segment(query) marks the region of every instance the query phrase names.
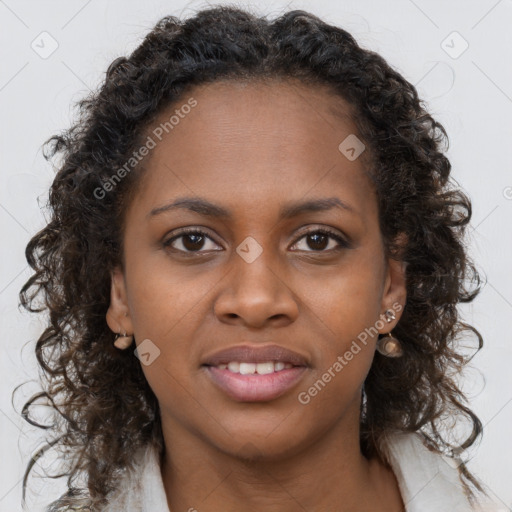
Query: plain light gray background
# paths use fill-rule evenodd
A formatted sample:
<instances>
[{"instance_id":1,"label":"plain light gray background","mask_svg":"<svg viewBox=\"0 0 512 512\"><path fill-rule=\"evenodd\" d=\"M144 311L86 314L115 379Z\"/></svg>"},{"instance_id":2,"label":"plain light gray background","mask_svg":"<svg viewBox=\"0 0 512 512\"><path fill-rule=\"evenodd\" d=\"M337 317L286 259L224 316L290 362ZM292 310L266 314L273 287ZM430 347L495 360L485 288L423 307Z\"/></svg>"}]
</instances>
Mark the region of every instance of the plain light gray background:
<instances>
[{"instance_id":1,"label":"plain light gray background","mask_svg":"<svg viewBox=\"0 0 512 512\"><path fill-rule=\"evenodd\" d=\"M485 482L504 511L512 509L511 467L512 443L510 432L512 421L512 348L509 322L512 317L512 279L510 270L512 207L512 35L512 0L449 1L399 0L384 2L369 0L330 2L329 1L240 2L236 5L254 7L262 14L277 15L288 9L306 9L350 31L362 45L380 53L415 86L432 114L445 126L450 138L449 157L453 167L453 176L472 199L474 211L470 232L470 252L488 281L474 304L460 308L464 319L476 326L484 336L485 347L475 358L464 382L472 405L485 426L484 437L468 465ZM30 274L23 252L30 237L45 224L37 199L43 204L54 173L42 157L41 145L49 136L71 125L73 104L98 85L112 59L132 51L160 17L170 14L184 16L208 5L204 2L136 0L26 1L0 0L0 103L2 112L0 211L1 246L0 291L1 344L0 371L0 511L21 510L21 478L29 458L42 443L42 431L25 423L10 405L13 387L26 381L34 381L18 394L15 405L18 412L31 392L37 390L34 348L44 320L18 310L18 291ZM64 490L64 481L54 485L40 478L30 478L29 510L39 510ZM57 462L49 456L45 462L37 464L39 473Z\"/></svg>"}]
</instances>

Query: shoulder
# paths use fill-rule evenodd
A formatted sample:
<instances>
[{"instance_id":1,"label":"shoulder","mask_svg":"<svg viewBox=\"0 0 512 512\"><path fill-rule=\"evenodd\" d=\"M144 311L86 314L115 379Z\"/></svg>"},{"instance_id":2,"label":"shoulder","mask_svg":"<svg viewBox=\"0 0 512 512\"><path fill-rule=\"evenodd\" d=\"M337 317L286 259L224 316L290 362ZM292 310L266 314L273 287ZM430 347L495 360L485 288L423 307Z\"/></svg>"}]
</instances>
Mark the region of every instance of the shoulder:
<instances>
[{"instance_id":1,"label":"shoulder","mask_svg":"<svg viewBox=\"0 0 512 512\"><path fill-rule=\"evenodd\" d=\"M490 505L472 506L469 500L464 486L460 477L457 460L442 455L429 449L424 443L421 435L417 433L409 433L397 432L387 435L381 446L383 452L397 479L402 496L407 512L428 512L432 511L463 512L489 511L496 510Z\"/></svg>"},{"instance_id":2,"label":"shoulder","mask_svg":"<svg viewBox=\"0 0 512 512\"><path fill-rule=\"evenodd\" d=\"M154 445L148 445L139 449L134 455L133 464L120 475L116 491L110 496L108 504L101 512L153 512L157 510L161 512L169 512L166 496L161 474L159 453Z\"/></svg>"}]
</instances>

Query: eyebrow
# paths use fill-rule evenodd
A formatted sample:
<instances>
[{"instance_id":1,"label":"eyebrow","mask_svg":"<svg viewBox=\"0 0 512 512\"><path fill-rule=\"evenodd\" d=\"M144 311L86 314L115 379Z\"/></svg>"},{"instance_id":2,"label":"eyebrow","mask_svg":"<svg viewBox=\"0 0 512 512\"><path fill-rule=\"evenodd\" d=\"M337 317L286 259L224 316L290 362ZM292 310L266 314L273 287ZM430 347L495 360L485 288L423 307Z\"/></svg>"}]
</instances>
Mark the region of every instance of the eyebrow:
<instances>
[{"instance_id":1,"label":"eyebrow","mask_svg":"<svg viewBox=\"0 0 512 512\"><path fill-rule=\"evenodd\" d=\"M171 202L151 210L146 217L151 218L157 215L174 210L183 209L191 211L209 217L226 219L234 217L231 211L219 205L214 204L204 198L194 197L183 197L178 198ZM334 208L340 208L349 212L356 214L356 210L350 205L336 197L329 197L303 201L298 201L287 203L280 209L279 216L282 219L287 219L309 212L317 212L330 210Z\"/></svg>"}]
</instances>

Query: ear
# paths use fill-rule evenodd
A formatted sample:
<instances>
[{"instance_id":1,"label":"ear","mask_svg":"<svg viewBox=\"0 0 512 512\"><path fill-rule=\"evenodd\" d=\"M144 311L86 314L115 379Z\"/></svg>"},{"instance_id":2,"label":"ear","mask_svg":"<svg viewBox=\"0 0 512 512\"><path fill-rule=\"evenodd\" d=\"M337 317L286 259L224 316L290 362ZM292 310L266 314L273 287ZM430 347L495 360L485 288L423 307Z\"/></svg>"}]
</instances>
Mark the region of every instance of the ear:
<instances>
[{"instance_id":1,"label":"ear","mask_svg":"<svg viewBox=\"0 0 512 512\"><path fill-rule=\"evenodd\" d=\"M385 326L379 330L379 334L385 334L390 332L397 324L402 314L407 299L406 282L406 272L407 262L389 257L387 261L387 268L381 303L381 316L385 320L385 311L389 309L395 313L395 319L390 322L385 321ZM404 246L405 235L401 234L398 238L400 245Z\"/></svg>"},{"instance_id":2,"label":"ear","mask_svg":"<svg viewBox=\"0 0 512 512\"><path fill-rule=\"evenodd\" d=\"M116 333L126 333L130 335L133 333L133 327L130 315L127 301L126 286L124 275L120 267L116 267L111 273L111 296L110 305L106 314L106 321L112 331Z\"/></svg>"}]
</instances>

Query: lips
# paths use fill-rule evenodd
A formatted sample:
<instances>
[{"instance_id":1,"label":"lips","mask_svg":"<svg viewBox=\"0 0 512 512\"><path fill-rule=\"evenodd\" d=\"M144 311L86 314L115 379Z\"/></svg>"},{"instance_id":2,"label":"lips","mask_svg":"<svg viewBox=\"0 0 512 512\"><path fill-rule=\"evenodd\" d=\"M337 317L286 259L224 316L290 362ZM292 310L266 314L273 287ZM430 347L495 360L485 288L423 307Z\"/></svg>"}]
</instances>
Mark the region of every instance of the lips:
<instances>
[{"instance_id":1,"label":"lips","mask_svg":"<svg viewBox=\"0 0 512 512\"><path fill-rule=\"evenodd\" d=\"M245 345L224 349L206 357L202 365L211 381L216 387L231 399L241 402L254 402L271 401L287 393L299 382L309 366L307 359L298 353L278 345L256 346Z\"/></svg>"}]
</instances>

